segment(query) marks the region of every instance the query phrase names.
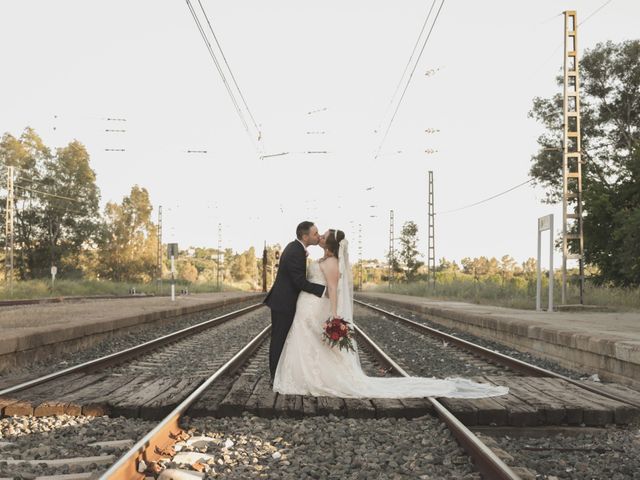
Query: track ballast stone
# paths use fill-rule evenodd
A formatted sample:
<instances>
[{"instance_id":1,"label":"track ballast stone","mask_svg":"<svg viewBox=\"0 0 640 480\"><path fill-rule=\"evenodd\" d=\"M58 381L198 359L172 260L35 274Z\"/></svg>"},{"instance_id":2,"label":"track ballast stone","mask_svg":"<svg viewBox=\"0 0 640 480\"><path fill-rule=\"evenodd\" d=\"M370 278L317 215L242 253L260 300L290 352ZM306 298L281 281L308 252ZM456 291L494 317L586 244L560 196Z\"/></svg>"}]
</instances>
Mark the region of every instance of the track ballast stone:
<instances>
[{"instance_id":1,"label":"track ballast stone","mask_svg":"<svg viewBox=\"0 0 640 480\"><path fill-rule=\"evenodd\" d=\"M189 448L212 456L206 463L207 478L243 479L248 478L287 479L421 479L425 480L446 479L480 480L479 475L473 471L470 459L457 444L444 424L432 417L420 417L412 420L388 418L382 419L345 419L330 415L326 417L311 417L299 420L289 419L265 419L246 414L241 417L216 419L211 417L184 420L184 426L192 436L209 436L213 441L201 443L199 448ZM190 466L168 462L165 467L189 469Z\"/></svg>"}]
</instances>

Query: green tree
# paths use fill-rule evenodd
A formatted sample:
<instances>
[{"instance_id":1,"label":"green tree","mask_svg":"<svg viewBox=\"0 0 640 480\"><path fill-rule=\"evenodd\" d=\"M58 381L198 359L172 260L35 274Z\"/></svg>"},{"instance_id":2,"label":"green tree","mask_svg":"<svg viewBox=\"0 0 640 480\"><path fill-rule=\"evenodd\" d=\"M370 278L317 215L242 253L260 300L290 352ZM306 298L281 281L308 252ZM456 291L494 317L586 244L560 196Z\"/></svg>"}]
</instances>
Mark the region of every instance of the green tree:
<instances>
[{"instance_id":1,"label":"green tree","mask_svg":"<svg viewBox=\"0 0 640 480\"><path fill-rule=\"evenodd\" d=\"M502 280L503 287L506 281L513 277L517 263L510 255L504 255L500 261L500 272Z\"/></svg>"},{"instance_id":2,"label":"green tree","mask_svg":"<svg viewBox=\"0 0 640 480\"><path fill-rule=\"evenodd\" d=\"M640 285L640 244L638 238L640 216L640 39L618 43L608 42L598 44L592 49L585 52L580 62L582 143L581 150L583 161L583 182L585 261L598 267L600 274L599 281L628 286ZM562 154L560 149L562 138L562 94L558 93L551 98L535 98L530 115L547 129L538 139L540 149L533 159L530 175L540 184L547 188L547 202L554 203L562 199ZM558 77L558 85L562 86L563 78Z\"/></svg>"},{"instance_id":3,"label":"green tree","mask_svg":"<svg viewBox=\"0 0 640 480\"><path fill-rule=\"evenodd\" d=\"M84 145L75 140L53 154L33 129L27 127L18 139L6 132L0 141L0 161L3 166L15 166L15 258L18 277L22 279L48 276L51 265L56 265L60 275L82 272L81 259L85 258L88 250L95 246L101 227L99 204L100 195L95 175L89 164L89 155ZM3 198L0 202L0 210L3 216L6 203Z\"/></svg>"},{"instance_id":4,"label":"green tree","mask_svg":"<svg viewBox=\"0 0 640 480\"><path fill-rule=\"evenodd\" d=\"M194 264L189 261L183 261L178 264L177 268L178 272L178 278L186 281L192 283L196 282L198 278L198 271L194 265Z\"/></svg>"},{"instance_id":5,"label":"green tree","mask_svg":"<svg viewBox=\"0 0 640 480\"><path fill-rule=\"evenodd\" d=\"M121 204L109 202L105 208L106 225L100 246L100 263L99 268L101 276L118 281L151 281L156 271L157 227L151 220L152 207L147 189L135 185L131 190L130 195L124 197Z\"/></svg>"},{"instance_id":6,"label":"green tree","mask_svg":"<svg viewBox=\"0 0 640 480\"><path fill-rule=\"evenodd\" d=\"M401 246L399 254L400 259L405 267L405 276L407 281L412 281L416 278L418 270L423 264L423 262L418 260L420 254L417 248L418 237L417 239L418 228L416 223L412 221L404 222L401 232L400 239L400 244Z\"/></svg>"}]
</instances>

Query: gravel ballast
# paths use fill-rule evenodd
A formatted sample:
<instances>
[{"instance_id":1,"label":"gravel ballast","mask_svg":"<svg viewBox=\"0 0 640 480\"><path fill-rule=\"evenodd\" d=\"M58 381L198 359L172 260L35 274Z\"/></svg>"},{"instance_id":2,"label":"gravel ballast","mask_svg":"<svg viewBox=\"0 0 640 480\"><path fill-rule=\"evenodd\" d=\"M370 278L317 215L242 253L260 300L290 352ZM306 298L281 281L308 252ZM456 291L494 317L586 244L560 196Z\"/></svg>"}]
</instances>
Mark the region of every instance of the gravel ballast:
<instances>
[{"instance_id":1,"label":"gravel ballast","mask_svg":"<svg viewBox=\"0 0 640 480\"><path fill-rule=\"evenodd\" d=\"M431 327L440 331L474 343L489 349L555 372L577 380L589 378L589 375L582 373L567 369L554 362L523 352L514 349L499 343L491 341L457 330L443 326L428 319L424 314L407 309L377 301L373 305L403 317ZM364 307L360 307L371 314L373 311ZM395 322L387 318L386 322Z\"/></svg>"},{"instance_id":2,"label":"gravel ballast","mask_svg":"<svg viewBox=\"0 0 640 480\"><path fill-rule=\"evenodd\" d=\"M640 479L640 423L624 428L610 427L599 429L589 429L582 433L566 435L558 434L548 437L537 438L504 436L495 440L499 447L508 453L514 460L507 459L509 464L523 466L533 471L538 475L536 478L548 480L567 479L576 480L599 479L616 480Z\"/></svg>"},{"instance_id":3,"label":"gravel ballast","mask_svg":"<svg viewBox=\"0 0 640 480\"><path fill-rule=\"evenodd\" d=\"M488 364L483 360L479 361L471 355L445 342L420 333L371 310L357 305L354 314L356 324L389 355L412 375L418 376L442 378L451 377L471 377L485 375L506 375L511 373L500 367Z\"/></svg>"},{"instance_id":4,"label":"gravel ballast","mask_svg":"<svg viewBox=\"0 0 640 480\"><path fill-rule=\"evenodd\" d=\"M245 479L249 478L290 479L376 479L383 478L406 479L452 479L479 480L479 475L473 472L470 460L456 443L444 425L434 418L422 417L410 420L402 419L346 419L333 416L305 418L301 420L285 419L267 419L246 415L242 417L217 419L209 417L197 419L186 419L185 426L193 437L204 436L210 439L190 446L184 445L182 452L191 450L210 455L202 464L209 478ZM188 465L166 462L164 467L190 469Z\"/></svg>"},{"instance_id":5,"label":"gravel ballast","mask_svg":"<svg viewBox=\"0 0 640 480\"><path fill-rule=\"evenodd\" d=\"M106 457L112 456L116 459L135 442L155 426L155 422L121 417L117 418L60 415L48 417L13 417L0 419L0 477L20 478L29 479L37 476L106 471L113 459L109 459L108 463L103 465L98 461L85 465L75 464L71 462L53 466L45 464L44 460L69 459L81 457ZM10 465L10 460L41 460L34 464L22 463ZM94 443L108 441L106 445L88 445ZM128 442L112 442L119 440L131 440Z\"/></svg>"}]
</instances>

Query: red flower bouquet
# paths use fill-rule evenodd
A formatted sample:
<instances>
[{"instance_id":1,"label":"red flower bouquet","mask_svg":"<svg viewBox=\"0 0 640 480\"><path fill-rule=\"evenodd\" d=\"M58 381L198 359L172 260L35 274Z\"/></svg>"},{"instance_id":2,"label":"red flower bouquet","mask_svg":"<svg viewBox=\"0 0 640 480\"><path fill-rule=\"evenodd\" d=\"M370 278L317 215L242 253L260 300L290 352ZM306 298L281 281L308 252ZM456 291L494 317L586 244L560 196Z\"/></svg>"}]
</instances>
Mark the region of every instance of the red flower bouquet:
<instances>
[{"instance_id":1,"label":"red flower bouquet","mask_svg":"<svg viewBox=\"0 0 640 480\"><path fill-rule=\"evenodd\" d=\"M341 351L344 347L348 350L355 351L352 338L353 334L353 330L349 327L349 323L343 319L338 317L334 317L329 319L325 322L322 337L325 342L329 344L330 347L338 346Z\"/></svg>"}]
</instances>

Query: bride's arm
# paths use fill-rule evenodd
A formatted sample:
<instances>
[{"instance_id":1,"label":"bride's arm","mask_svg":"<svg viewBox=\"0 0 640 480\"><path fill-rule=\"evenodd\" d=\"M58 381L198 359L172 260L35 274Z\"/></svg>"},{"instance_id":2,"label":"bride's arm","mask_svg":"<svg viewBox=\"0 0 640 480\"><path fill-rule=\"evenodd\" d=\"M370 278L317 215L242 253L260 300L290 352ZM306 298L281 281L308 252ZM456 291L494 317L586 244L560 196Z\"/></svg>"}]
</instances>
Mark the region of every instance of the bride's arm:
<instances>
[{"instance_id":1,"label":"bride's arm","mask_svg":"<svg viewBox=\"0 0 640 480\"><path fill-rule=\"evenodd\" d=\"M337 315L337 288L339 277L338 260L332 257L323 261L320 266L327 282L327 290L330 301L332 318Z\"/></svg>"}]
</instances>

